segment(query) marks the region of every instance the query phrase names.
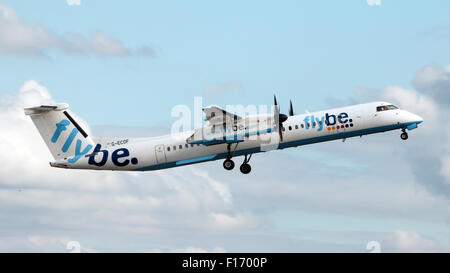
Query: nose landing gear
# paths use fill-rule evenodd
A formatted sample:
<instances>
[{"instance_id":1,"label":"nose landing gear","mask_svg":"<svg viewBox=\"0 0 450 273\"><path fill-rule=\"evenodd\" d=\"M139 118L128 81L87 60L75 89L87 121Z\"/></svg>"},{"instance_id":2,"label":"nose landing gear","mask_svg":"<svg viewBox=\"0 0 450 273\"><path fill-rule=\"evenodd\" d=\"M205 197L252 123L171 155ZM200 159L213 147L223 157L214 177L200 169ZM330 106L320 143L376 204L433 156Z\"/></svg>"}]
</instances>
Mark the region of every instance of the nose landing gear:
<instances>
[{"instance_id":1,"label":"nose landing gear","mask_svg":"<svg viewBox=\"0 0 450 273\"><path fill-rule=\"evenodd\" d=\"M402 129L402 134L400 136L402 140L407 140L408 139L408 135L406 131L404 130L406 129Z\"/></svg>"}]
</instances>

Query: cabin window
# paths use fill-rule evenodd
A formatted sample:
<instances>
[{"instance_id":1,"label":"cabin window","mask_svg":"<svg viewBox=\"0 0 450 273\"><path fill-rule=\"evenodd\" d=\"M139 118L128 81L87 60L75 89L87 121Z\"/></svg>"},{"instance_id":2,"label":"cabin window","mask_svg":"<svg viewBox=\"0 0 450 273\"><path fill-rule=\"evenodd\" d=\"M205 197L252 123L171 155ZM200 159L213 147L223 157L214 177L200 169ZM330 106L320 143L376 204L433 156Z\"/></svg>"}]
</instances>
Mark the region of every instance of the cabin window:
<instances>
[{"instance_id":1,"label":"cabin window","mask_svg":"<svg viewBox=\"0 0 450 273\"><path fill-rule=\"evenodd\" d=\"M182 149L182 145L179 145L179 149Z\"/></svg>"},{"instance_id":2,"label":"cabin window","mask_svg":"<svg viewBox=\"0 0 450 273\"><path fill-rule=\"evenodd\" d=\"M285 129L286 128L282 127L282 131L285 131Z\"/></svg>"},{"instance_id":3,"label":"cabin window","mask_svg":"<svg viewBox=\"0 0 450 273\"><path fill-rule=\"evenodd\" d=\"M304 124L301 124L301 128L304 128Z\"/></svg>"},{"instance_id":4,"label":"cabin window","mask_svg":"<svg viewBox=\"0 0 450 273\"><path fill-rule=\"evenodd\" d=\"M321 125L322 125L322 121L319 121L318 124Z\"/></svg>"},{"instance_id":5,"label":"cabin window","mask_svg":"<svg viewBox=\"0 0 450 273\"><path fill-rule=\"evenodd\" d=\"M170 151L170 147L167 147L167 151Z\"/></svg>"},{"instance_id":6,"label":"cabin window","mask_svg":"<svg viewBox=\"0 0 450 273\"><path fill-rule=\"evenodd\" d=\"M316 125L316 122L313 122L313 127L317 126Z\"/></svg>"},{"instance_id":7,"label":"cabin window","mask_svg":"<svg viewBox=\"0 0 450 273\"><path fill-rule=\"evenodd\" d=\"M292 130L292 126L290 126L288 127L290 131Z\"/></svg>"},{"instance_id":8,"label":"cabin window","mask_svg":"<svg viewBox=\"0 0 450 273\"><path fill-rule=\"evenodd\" d=\"M189 148L189 145L187 144L184 145L186 146L184 147Z\"/></svg>"},{"instance_id":9,"label":"cabin window","mask_svg":"<svg viewBox=\"0 0 450 273\"><path fill-rule=\"evenodd\" d=\"M191 147L194 147L194 144L191 144Z\"/></svg>"},{"instance_id":10,"label":"cabin window","mask_svg":"<svg viewBox=\"0 0 450 273\"><path fill-rule=\"evenodd\" d=\"M295 129L298 129L299 128L298 125L295 125Z\"/></svg>"},{"instance_id":11,"label":"cabin window","mask_svg":"<svg viewBox=\"0 0 450 273\"><path fill-rule=\"evenodd\" d=\"M176 150L176 146L173 146L173 150L175 151Z\"/></svg>"}]
</instances>

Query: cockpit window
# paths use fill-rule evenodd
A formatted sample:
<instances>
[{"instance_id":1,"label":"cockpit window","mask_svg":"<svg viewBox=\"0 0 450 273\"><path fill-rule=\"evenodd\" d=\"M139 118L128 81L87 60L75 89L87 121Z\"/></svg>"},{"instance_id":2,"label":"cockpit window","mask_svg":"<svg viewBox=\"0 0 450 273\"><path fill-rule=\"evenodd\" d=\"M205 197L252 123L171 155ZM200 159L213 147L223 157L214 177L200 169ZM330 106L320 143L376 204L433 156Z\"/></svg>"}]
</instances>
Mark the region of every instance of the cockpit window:
<instances>
[{"instance_id":1,"label":"cockpit window","mask_svg":"<svg viewBox=\"0 0 450 273\"><path fill-rule=\"evenodd\" d=\"M389 110L394 110L399 108L393 105L389 105L387 106Z\"/></svg>"},{"instance_id":2,"label":"cockpit window","mask_svg":"<svg viewBox=\"0 0 450 273\"><path fill-rule=\"evenodd\" d=\"M399 108L393 105L388 105L386 106L379 106L375 109L377 109L377 112L383 111L392 110L398 109Z\"/></svg>"}]
</instances>

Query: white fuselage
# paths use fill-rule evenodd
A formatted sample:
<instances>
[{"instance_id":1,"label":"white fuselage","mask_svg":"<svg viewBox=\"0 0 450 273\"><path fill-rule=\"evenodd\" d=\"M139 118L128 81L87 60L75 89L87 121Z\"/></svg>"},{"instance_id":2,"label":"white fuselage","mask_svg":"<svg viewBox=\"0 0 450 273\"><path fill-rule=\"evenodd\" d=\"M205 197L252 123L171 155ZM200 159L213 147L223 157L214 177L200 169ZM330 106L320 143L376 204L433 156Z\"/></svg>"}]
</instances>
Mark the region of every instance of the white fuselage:
<instances>
[{"instance_id":1,"label":"white fuselage","mask_svg":"<svg viewBox=\"0 0 450 273\"><path fill-rule=\"evenodd\" d=\"M413 129L423 121L421 117L401 109L397 109L382 111L377 111L377 107L390 104L385 102L375 102L291 116L282 124L284 128L282 132L283 138L281 142L278 130L273 130L268 133L249 132L244 130L235 132L236 135L244 136L240 142L230 143L230 148L233 156L249 155L255 153L277 149L281 149L315 143L399 129ZM215 145L193 144L187 143L187 139L192 135L192 131L163 136L148 138L131 138L101 139L97 140L95 149L87 155L81 158L75 163L70 163L65 159L50 164L55 167L82 169L144 171L161 169L227 158L229 154L227 142Z\"/></svg>"}]
</instances>

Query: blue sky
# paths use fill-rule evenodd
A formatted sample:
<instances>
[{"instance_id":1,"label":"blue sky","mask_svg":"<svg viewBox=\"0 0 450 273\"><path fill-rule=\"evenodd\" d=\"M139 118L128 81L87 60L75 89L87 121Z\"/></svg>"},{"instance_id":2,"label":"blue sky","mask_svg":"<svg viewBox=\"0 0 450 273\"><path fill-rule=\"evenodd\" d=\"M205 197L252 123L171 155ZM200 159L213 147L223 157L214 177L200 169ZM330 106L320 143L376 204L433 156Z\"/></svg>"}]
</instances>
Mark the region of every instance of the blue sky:
<instances>
[{"instance_id":1,"label":"blue sky","mask_svg":"<svg viewBox=\"0 0 450 273\"><path fill-rule=\"evenodd\" d=\"M70 6L64 0L42 1L0 1L0 129L0 150L12 152L0 155L0 161L9 163L0 173L0 251L65 251L65 241L79 240L87 251L189 251L193 248L210 251L345 251L366 252L366 242L378 240L385 251L450 251L450 130L448 105L450 82L450 2L382 0L379 6L369 6L365 0L333 1L106 1L81 0L80 6ZM275 92L283 112L287 112L290 98L297 113L376 99L389 100L424 117L424 123L403 143L395 132L256 155L252 160L252 175L243 177L239 172L224 172L220 161L168 170L138 174L60 170L48 167L50 155L29 119L21 115L26 103L37 102L49 92L57 102L69 102L72 110L88 122L96 135L153 135L168 131L172 122L171 111L175 105L184 104L192 108L195 96L203 96L203 105L252 104L271 104ZM9 11L16 15L8 18L2 11ZM223 92L208 93L210 87Z\"/></svg>"},{"instance_id":2,"label":"blue sky","mask_svg":"<svg viewBox=\"0 0 450 273\"><path fill-rule=\"evenodd\" d=\"M62 35L72 32L88 35L92 29L97 29L118 39L131 49L146 44L155 50L155 57L102 57L68 54L52 49L44 50L47 58L24 56L1 56L2 90L13 91L25 80L34 79L48 87L56 100L70 103L73 110L89 120L90 124L135 125L154 125L161 121L161 117L169 117L171 108L176 104L193 105L193 96L203 94L205 85L233 81L239 81L245 89L244 95L238 97L233 93L205 99L205 104L266 104L272 102L272 93L277 93L285 110L291 97L296 108L313 110L327 107L325 98L351 96L356 85L378 88L390 84L410 85L411 75L420 67L431 63L446 64L449 42L441 28L449 25L450 4L442 1L383 1L381 6L370 6L364 1L285 1L281 4L270 1L203 1L186 2L180 1L134 1L130 2L110 1L82 1L80 6L70 6L62 1L5 1L29 24L38 23Z\"/></svg>"}]
</instances>

